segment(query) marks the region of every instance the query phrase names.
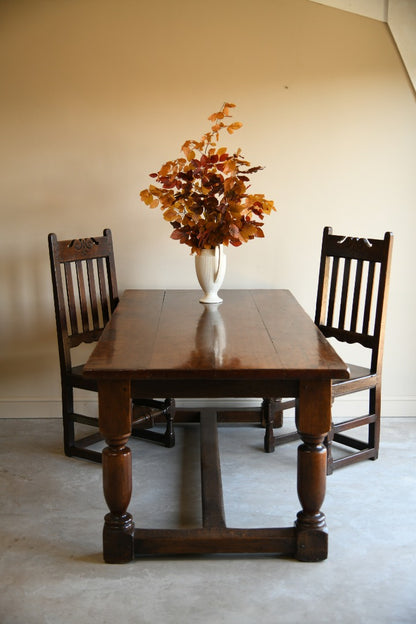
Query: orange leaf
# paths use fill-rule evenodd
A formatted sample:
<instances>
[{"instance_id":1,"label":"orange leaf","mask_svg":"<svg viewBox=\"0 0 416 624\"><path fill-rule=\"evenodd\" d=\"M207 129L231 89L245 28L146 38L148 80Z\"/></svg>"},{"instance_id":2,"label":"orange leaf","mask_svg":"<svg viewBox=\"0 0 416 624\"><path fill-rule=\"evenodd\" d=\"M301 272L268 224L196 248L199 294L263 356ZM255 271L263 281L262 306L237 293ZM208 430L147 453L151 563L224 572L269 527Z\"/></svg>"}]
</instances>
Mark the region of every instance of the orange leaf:
<instances>
[{"instance_id":1,"label":"orange leaf","mask_svg":"<svg viewBox=\"0 0 416 624\"><path fill-rule=\"evenodd\" d=\"M229 177L224 180L224 192L226 193L230 191L235 185L236 181L236 178L234 177Z\"/></svg>"},{"instance_id":2,"label":"orange leaf","mask_svg":"<svg viewBox=\"0 0 416 624\"><path fill-rule=\"evenodd\" d=\"M194 159L195 157L195 153L188 145L184 144L182 147L182 151L183 151L188 161L190 161Z\"/></svg>"},{"instance_id":3,"label":"orange leaf","mask_svg":"<svg viewBox=\"0 0 416 624\"><path fill-rule=\"evenodd\" d=\"M234 175L237 173L237 167L235 162L231 159L224 161L223 171L225 174Z\"/></svg>"},{"instance_id":4,"label":"orange leaf","mask_svg":"<svg viewBox=\"0 0 416 624\"><path fill-rule=\"evenodd\" d=\"M242 127L243 124L240 122L235 122L231 124L227 127L227 130L230 135L231 134L236 130L237 130Z\"/></svg>"},{"instance_id":5,"label":"orange leaf","mask_svg":"<svg viewBox=\"0 0 416 624\"><path fill-rule=\"evenodd\" d=\"M140 196L142 200L146 205L151 206L151 204L153 201L153 196L148 189L144 189L146 190L141 191Z\"/></svg>"},{"instance_id":6,"label":"orange leaf","mask_svg":"<svg viewBox=\"0 0 416 624\"><path fill-rule=\"evenodd\" d=\"M229 109L235 107L235 104L231 103L225 103L223 106L223 110L224 116L230 116L229 113Z\"/></svg>"},{"instance_id":7,"label":"orange leaf","mask_svg":"<svg viewBox=\"0 0 416 624\"><path fill-rule=\"evenodd\" d=\"M171 222L176 220L178 216L176 210L172 208L168 208L163 214L164 219L167 221Z\"/></svg>"}]
</instances>

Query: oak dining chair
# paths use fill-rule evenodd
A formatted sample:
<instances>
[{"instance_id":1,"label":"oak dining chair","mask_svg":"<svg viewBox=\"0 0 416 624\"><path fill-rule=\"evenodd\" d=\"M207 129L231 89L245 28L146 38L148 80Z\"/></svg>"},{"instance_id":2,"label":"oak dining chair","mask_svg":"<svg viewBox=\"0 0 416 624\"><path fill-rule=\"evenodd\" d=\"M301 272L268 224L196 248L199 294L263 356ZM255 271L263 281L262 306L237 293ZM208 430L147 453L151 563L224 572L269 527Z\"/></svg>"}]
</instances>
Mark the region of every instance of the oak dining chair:
<instances>
[{"instance_id":1,"label":"oak dining chair","mask_svg":"<svg viewBox=\"0 0 416 624\"><path fill-rule=\"evenodd\" d=\"M83 376L83 364L74 364L74 356L77 348L84 343L93 343L98 340L118 303L117 281L111 230L106 228L101 236L58 241L56 234L49 234L48 240L60 366L62 398L63 433L65 454L101 462L101 452L89 447L103 439L99 431L89 435L77 435L75 423L98 427L98 418L75 412L74 403L74 388L96 392L98 388L95 380L87 379ZM175 440L173 425L175 401L171 398L161 400L147 399L138 399L132 398L132 435L157 442L169 447L174 446ZM166 417L166 428L164 432L153 429L155 418Z\"/></svg>"},{"instance_id":2,"label":"oak dining chair","mask_svg":"<svg viewBox=\"0 0 416 624\"><path fill-rule=\"evenodd\" d=\"M325 227L323 233L315 316L315 323L325 337L343 343L360 345L368 355L367 367L349 363L350 379L332 381L332 401L338 397L364 391L368 393L368 413L364 415L354 415L341 422L333 422L325 443L327 447L327 474L331 474L334 469L365 459L377 459L379 451L383 352L393 237L392 233L386 232L383 239L371 239L348 236L334 235L331 227ZM298 436L297 432L275 435L272 422L267 422L264 445L265 452L274 452L275 446L295 440ZM367 427L366 440L343 433L363 426ZM280 400L278 411L282 412L287 409L296 407L296 400ZM344 456L333 458L333 443L339 444L347 452Z\"/></svg>"}]
</instances>

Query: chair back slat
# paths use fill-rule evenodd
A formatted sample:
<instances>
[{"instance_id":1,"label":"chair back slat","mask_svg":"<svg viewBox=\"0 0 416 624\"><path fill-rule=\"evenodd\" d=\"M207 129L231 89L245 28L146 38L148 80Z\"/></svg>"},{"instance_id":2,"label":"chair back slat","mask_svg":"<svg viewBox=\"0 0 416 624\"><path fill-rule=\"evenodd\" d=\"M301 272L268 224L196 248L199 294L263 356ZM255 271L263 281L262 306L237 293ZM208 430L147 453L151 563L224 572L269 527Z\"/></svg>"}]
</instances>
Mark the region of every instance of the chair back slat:
<instances>
[{"instance_id":1,"label":"chair back slat","mask_svg":"<svg viewBox=\"0 0 416 624\"><path fill-rule=\"evenodd\" d=\"M59 300L63 305L61 309L63 314L68 311L68 317L64 325L65 330L68 335L71 335L76 332L77 324L77 312L71 264L70 262L63 263L65 279L64 283L59 278L59 274L61 275L59 264L58 266L57 279L59 279L59 292L60 293Z\"/></svg>"},{"instance_id":2,"label":"chair back slat","mask_svg":"<svg viewBox=\"0 0 416 624\"><path fill-rule=\"evenodd\" d=\"M89 299L87 294L85 282L84 277L84 269L85 261L76 260L75 265L78 288L79 302L79 307L80 325L78 331L78 333L82 334L90 330L88 309L89 305Z\"/></svg>"},{"instance_id":3,"label":"chair back slat","mask_svg":"<svg viewBox=\"0 0 416 624\"><path fill-rule=\"evenodd\" d=\"M337 285L338 273L338 268L339 262L338 258L334 258L331 274L328 306L327 319L328 325L332 325L333 321L334 311L336 296Z\"/></svg>"},{"instance_id":4,"label":"chair back slat","mask_svg":"<svg viewBox=\"0 0 416 624\"><path fill-rule=\"evenodd\" d=\"M374 283L375 267L375 263L370 263L369 266L367 278L367 283L365 305L363 319L363 332L368 335L369 329L370 320L372 305Z\"/></svg>"},{"instance_id":5,"label":"chair back slat","mask_svg":"<svg viewBox=\"0 0 416 624\"><path fill-rule=\"evenodd\" d=\"M362 259L357 261L353 298L352 306L351 319L350 330L354 332L357 330L358 313L359 313L361 298L361 289L363 269L363 263Z\"/></svg>"},{"instance_id":6,"label":"chair back slat","mask_svg":"<svg viewBox=\"0 0 416 624\"><path fill-rule=\"evenodd\" d=\"M101 237L58 241L55 234L50 234L48 238L53 285L56 320L61 359L61 365L68 369L70 365L70 349L84 342L92 342L98 340L118 301L114 256L110 229L106 229Z\"/></svg>"},{"instance_id":7,"label":"chair back slat","mask_svg":"<svg viewBox=\"0 0 416 624\"><path fill-rule=\"evenodd\" d=\"M348 298L349 283L350 277L350 266L351 262L349 258L345 260L343 275L342 286L342 292L340 302L340 309L338 327L343 330L345 326L345 321Z\"/></svg>"},{"instance_id":8,"label":"chair back slat","mask_svg":"<svg viewBox=\"0 0 416 624\"><path fill-rule=\"evenodd\" d=\"M92 323L94 329L98 329L103 326L100 320L100 306L101 302L97 299L95 274L94 267L94 262L91 258L86 260L87 275L88 279L89 297L91 305L91 309Z\"/></svg>"},{"instance_id":9,"label":"chair back slat","mask_svg":"<svg viewBox=\"0 0 416 624\"><path fill-rule=\"evenodd\" d=\"M324 228L315 321L325 336L349 343L358 343L373 350L372 367L375 368L380 360L383 343L387 293L391 258L392 234L387 232L383 240L346 237L332 235L332 228Z\"/></svg>"},{"instance_id":10,"label":"chair back slat","mask_svg":"<svg viewBox=\"0 0 416 624\"><path fill-rule=\"evenodd\" d=\"M100 299L102 306L102 316L104 325L109 321L111 314L111 310L109 305L109 301L107 291L107 286L106 273L105 266L103 257L97 260L98 278L99 287L100 295Z\"/></svg>"}]
</instances>

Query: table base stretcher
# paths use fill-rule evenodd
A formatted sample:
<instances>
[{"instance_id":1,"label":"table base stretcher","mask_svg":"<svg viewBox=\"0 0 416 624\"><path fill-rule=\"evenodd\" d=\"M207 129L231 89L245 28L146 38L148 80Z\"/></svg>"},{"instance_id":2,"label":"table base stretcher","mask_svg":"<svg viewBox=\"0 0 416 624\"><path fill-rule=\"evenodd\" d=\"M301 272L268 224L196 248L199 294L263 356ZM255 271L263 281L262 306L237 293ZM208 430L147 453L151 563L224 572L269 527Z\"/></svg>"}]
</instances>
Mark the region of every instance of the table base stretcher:
<instances>
[{"instance_id":1,"label":"table base stretcher","mask_svg":"<svg viewBox=\"0 0 416 624\"><path fill-rule=\"evenodd\" d=\"M134 557L162 555L250 553L289 555L303 561L320 561L327 557L328 538L324 513L307 514L303 511L299 512L297 521L293 527L281 528L230 528L226 526L223 499L221 471L218 443L217 410L204 408L200 412L201 484L202 514L202 527L182 529L149 529L135 528L130 514L126 513L120 518L111 513L106 516L103 534L104 548L104 558L107 563L121 563L131 561ZM321 455L326 453L326 448L322 445L314 450ZM299 465L301 470L306 464L301 460ZM299 453L305 452L305 448L299 447Z\"/></svg>"}]
</instances>

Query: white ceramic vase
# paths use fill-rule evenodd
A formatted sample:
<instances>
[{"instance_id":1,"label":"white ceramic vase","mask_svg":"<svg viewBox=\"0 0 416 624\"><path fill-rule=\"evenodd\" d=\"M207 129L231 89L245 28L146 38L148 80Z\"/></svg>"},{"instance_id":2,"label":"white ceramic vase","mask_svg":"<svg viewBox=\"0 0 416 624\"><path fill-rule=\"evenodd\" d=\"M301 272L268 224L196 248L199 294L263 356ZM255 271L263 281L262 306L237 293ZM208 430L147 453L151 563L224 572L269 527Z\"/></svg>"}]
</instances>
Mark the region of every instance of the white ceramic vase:
<instances>
[{"instance_id":1,"label":"white ceramic vase","mask_svg":"<svg viewBox=\"0 0 416 624\"><path fill-rule=\"evenodd\" d=\"M222 299L217 294L222 285L224 279L226 267L226 257L222 244L212 249L203 249L199 255L195 255L195 265L197 277L200 285L205 295L199 301L202 303L221 303Z\"/></svg>"}]
</instances>

